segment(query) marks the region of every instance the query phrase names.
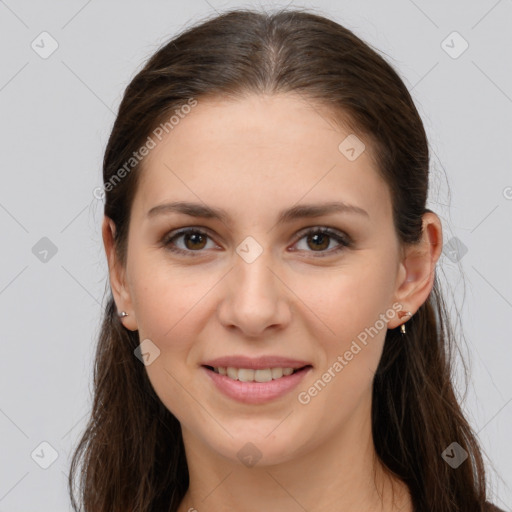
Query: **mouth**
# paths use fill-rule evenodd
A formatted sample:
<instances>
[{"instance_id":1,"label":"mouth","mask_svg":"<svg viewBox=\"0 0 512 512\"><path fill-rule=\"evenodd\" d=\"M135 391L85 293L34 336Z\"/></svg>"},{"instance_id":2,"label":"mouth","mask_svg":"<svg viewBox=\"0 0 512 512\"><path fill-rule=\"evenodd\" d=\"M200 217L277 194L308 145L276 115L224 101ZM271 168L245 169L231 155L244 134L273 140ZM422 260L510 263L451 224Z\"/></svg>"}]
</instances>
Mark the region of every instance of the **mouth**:
<instances>
[{"instance_id":1,"label":"mouth","mask_svg":"<svg viewBox=\"0 0 512 512\"><path fill-rule=\"evenodd\" d=\"M263 404L282 398L283 399L312 371L313 366L309 364L298 368L281 368L249 369L229 367L215 367L208 365L201 365L202 371L215 388L228 398L238 402L252 405Z\"/></svg>"},{"instance_id":2,"label":"mouth","mask_svg":"<svg viewBox=\"0 0 512 512\"><path fill-rule=\"evenodd\" d=\"M206 369L217 374L225 376L229 378L243 382L254 382L258 383L281 379L294 374L302 372L312 367L312 365L306 365L299 368L283 367L277 367L262 369L253 369L229 367L215 367L207 365L201 365Z\"/></svg>"}]
</instances>

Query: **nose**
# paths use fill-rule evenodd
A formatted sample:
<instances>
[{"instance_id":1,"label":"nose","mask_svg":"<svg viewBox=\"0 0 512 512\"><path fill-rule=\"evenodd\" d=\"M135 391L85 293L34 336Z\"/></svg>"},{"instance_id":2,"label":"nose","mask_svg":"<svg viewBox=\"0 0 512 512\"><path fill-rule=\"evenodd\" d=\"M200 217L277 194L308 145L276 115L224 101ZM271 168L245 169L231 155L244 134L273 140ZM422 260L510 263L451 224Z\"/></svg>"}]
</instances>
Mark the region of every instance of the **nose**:
<instances>
[{"instance_id":1,"label":"nose","mask_svg":"<svg viewBox=\"0 0 512 512\"><path fill-rule=\"evenodd\" d=\"M269 329L283 329L290 323L291 315L289 300L292 293L283 281L276 266L272 265L271 256L268 250L262 253L256 260L249 263L238 257L235 261L235 266L224 281L222 292L222 300L218 307L218 318L222 325L231 330L238 329L242 336L255 338L264 336Z\"/></svg>"}]
</instances>

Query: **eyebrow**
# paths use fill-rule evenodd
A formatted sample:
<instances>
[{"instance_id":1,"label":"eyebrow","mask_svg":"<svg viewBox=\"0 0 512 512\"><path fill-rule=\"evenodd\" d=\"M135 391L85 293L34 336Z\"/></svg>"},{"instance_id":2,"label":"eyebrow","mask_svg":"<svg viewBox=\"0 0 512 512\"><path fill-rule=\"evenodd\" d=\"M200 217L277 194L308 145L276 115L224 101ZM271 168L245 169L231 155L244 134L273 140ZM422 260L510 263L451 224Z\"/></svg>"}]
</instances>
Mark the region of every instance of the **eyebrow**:
<instances>
[{"instance_id":1,"label":"eyebrow","mask_svg":"<svg viewBox=\"0 0 512 512\"><path fill-rule=\"evenodd\" d=\"M360 207L340 201L334 201L320 204L308 204L298 205L281 211L278 217L277 224L282 224L296 219L305 218L312 218L334 213L345 213L361 215L369 218L368 212ZM162 214L179 213L194 217L213 219L217 219L227 225L231 224L229 215L225 210L198 203L180 201L157 205L153 207L148 211L147 216L151 218Z\"/></svg>"}]
</instances>

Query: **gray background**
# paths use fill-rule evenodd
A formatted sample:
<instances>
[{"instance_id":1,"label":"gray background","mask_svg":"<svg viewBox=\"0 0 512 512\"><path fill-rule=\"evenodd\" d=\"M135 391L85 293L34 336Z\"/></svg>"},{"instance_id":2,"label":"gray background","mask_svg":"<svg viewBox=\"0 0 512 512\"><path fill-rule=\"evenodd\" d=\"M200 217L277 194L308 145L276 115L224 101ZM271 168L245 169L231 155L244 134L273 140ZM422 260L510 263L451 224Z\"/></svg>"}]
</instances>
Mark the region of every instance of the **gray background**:
<instances>
[{"instance_id":1,"label":"gray background","mask_svg":"<svg viewBox=\"0 0 512 512\"><path fill-rule=\"evenodd\" d=\"M84 426L91 402L92 357L98 331L107 274L101 237L102 203L91 194L100 183L103 152L123 90L143 63L164 41L189 24L211 13L234 7L285 6L274 2L239 3L213 0L189 0L185 4L160 1L87 1L47 2L0 0L0 128L1 152L0 225L1 229L0 308L2 335L0 418L1 437L0 512L53 511L70 510L65 482L71 452ZM452 303L453 318L461 311L471 375L464 409L487 454L491 498L507 511L512 509L512 388L510 319L512 314L511 232L512 206L512 177L510 155L512 115L511 27L512 4L510 0L431 2L417 0L310 2L290 6L312 7L346 26L383 53L404 79L424 120L432 151L430 206L443 220L445 248L438 266L456 300ZM58 44L57 50L45 59L39 55L53 44L45 30ZM464 393L463 380L458 379L460 395Z\"/></svg>"}]
</instances>

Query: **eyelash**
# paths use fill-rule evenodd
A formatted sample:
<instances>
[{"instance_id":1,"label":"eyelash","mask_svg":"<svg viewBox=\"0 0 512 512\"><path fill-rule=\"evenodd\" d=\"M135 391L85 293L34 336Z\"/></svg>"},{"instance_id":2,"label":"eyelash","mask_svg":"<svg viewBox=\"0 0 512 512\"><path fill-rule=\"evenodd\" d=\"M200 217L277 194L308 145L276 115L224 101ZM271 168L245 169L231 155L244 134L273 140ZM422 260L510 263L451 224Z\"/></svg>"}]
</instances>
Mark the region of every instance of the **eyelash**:
<instances>
[{"instance_id":1,"label":"eyelash","mask_svg":"<svg viewBox=\"0 0 512 512\"><path fill-rule=\"evenodd\" d=\"M319 251L315 257L324 257L331 254L340 252L346 248L352 247L353 243L352 239L347 235L326 227L315 227L302 232L296 243L310 235L318 234L327 235L331 238L336 240L340 245L339 247L326 251ZM174 253L195 257L200 255L203 250L199 250L195 251L191 250L183 250L172 245L172 242L176 239L187 234L199 234L204 237L211 238L206 232L198 228L186 228L174 233L170 232L163 238L162 243L166 249ZM309 252L316 253L316 251L306 251Z\"/></svg>"}]
</instances>

